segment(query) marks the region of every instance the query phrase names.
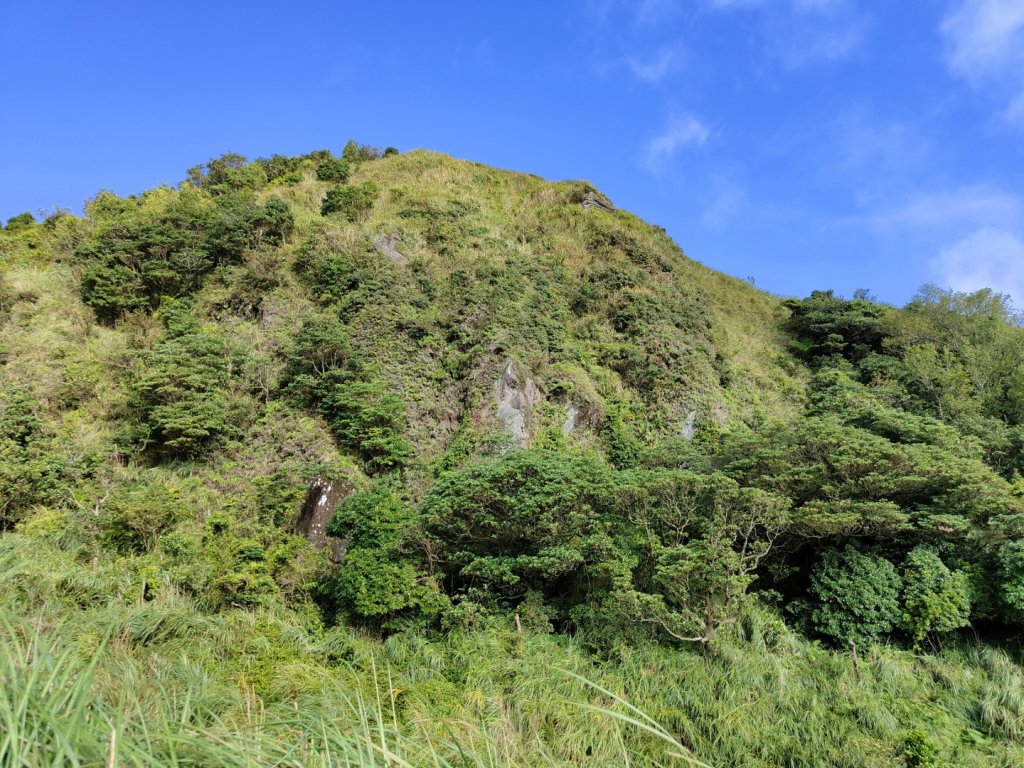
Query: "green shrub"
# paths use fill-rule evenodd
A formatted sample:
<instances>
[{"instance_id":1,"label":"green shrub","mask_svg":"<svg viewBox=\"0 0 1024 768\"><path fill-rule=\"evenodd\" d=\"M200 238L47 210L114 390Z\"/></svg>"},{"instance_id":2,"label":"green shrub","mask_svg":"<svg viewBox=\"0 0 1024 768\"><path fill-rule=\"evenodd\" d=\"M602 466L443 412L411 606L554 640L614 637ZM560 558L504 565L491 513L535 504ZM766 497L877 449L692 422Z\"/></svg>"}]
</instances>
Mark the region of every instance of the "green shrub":
<instances>
[{"instance_id":1,"label":"green shrub","mask_svg":"<svg viewBox=\"0 0 1024 768\"><path fill-rule=\"evenodd\" d=\"M317 167L316 176L319 181L342 183L346 182L351 174L351 169L348 161L334 157L328 157Z\"/></svg>"},{"instance_id":2,"label":"green shrub","mask_svg":"<svg viewBox=\"0 0 1024 768\"><path fill-rule=\"evenodd\" d=\"M380 480L369 491L350 496L341 503L329 523L326 533L346 541L345 559L336 572L327 576L321 586L321 593L333 606L359 621L390 628L436 617L447 603L434 580L419 568L420 558L411 539L416 530L417 514L403 499L394 483Z\"/></svg>"},{"instance_id":3,"label":"green shrub","mask_svg":"<svg viewBox=\"0 0 1024 768\"><path fill-rule=\"evenodd\" d=\"M178 488L168 486L158 475L148 478L141 478L138 483L118 487L99 508L102 515L101 520L106 540L122 551L148 551L155 546L162 535L187 516L188 508L181 498Z\"/></svg>"},{"instance_id":4,"label":"green shrub","mask_svg":"<svg viewBox=\"0 0 1024 768\"><path fill-rule=\"evenodd\" d=\"M969 625L970 605L968 586L963 573L950 571L931 547L920 545L909 553L903 563L902 578L904 589L901 625L918 646L930 635L949 632Z\"/></svg>"},{"instance_id":5,"label":"green shrub","mask_svg":"<svg viewBox=\"0 0 1024 768\"><path fill-rule=\"evenodd\" d=\"M219 194L246 189L256 189L266 184L268 177L260 162L248 163L246 156L234 153L228 153L218 158L212 159L205 164L188 168L189 181L196 186L210 191L214 194Z\"/></svg>"},{"instance_id":6,"label":"green shrub","mask_svg":"<svg viewBox=\"0 0 1024 768\"><path fill-rule=\"evenodd\" d=\"M172 332L151 351L143 356L141 374L131 383L131 400L140 415L143 429L142 446L158 453L185 458L199 457L230 436L238 432L239 427L235 404L229 390L232 378L231 372L239 370L241 361L235 358L219 335L189 325L188 320L177 320L168 315L165 320L173 330L175 322L182 322L183 327Z\"/></svg>"},{"instance_id":7,"label":"green shrub","mask_svg":"<svg viewBox=\"0 0 1024 768\"><path fill-rule=\"evenodd\" d=\"M369 181L357 186L336 186L329 189L321 207L321 215L325 216L337 212L342 214L347 221L354 222L364 217L371 210L379 192L377 185Z\"/></svg>"},{"instance_id":8,"label":"green shrub","mask_svg":"<svg viewBox=\"0 0 1024 768\"><path fill-rule=\"evenodd\" d=\"M305 321L288 353L289 365L285 382L286 389L298 398L301 403L312 406L326 418L340 445L358 455L369 473L379 473L402 467L411 454L411 446L403 433L406 425L405 403L376 374L353 353L345 327L339 321L313 317Z\"/></svg>"},{"instance_id":9,"label":"green shrub","mask_svg":"<svg viewBox=\"0 0 1024 768\"><path fill-rule=\"evenodd\" d=\"M25 212L8 219L6 226L7 231L13 233L22 230L30 228L36 224L35 218L31 212Z\"/></svg>"},{"instance_id":10,"label":"green shrub","mask_svg":"<svg viewBox=\"0 0 1024 768\"><path fill-rule=\"evenodd\" d=\"M900 621L900 608L899 601L901 582L896 569L891 562L882 557L862 552L849 546L841 550L827 550L815 566L811 580L811 593L818 602L810 615L815 631L842 643L849 641L865 642L875 640L889 632Z\"/></svg>"}]
</instances>

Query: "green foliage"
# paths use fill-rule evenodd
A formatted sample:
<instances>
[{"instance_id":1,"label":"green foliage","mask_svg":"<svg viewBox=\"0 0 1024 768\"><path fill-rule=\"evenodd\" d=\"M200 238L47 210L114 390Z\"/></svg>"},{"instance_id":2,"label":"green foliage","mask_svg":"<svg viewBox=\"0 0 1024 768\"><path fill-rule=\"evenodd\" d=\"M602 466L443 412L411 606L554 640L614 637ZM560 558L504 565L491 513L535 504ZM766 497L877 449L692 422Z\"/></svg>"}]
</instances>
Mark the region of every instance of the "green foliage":
<instances>
[{"instance_id":1,"label":"green foliage","mask_svg":"<svg viewBox=\"0 0 1024 768\"><path fill-rule=\"evenodd\" d=\"M32 227L36 224L35 218L31 212L25 212L7 219L6 230L12 233Z\"/></svg>"},{"instance_id":2,"label":"green foliage","mask_svg":"<svg viewBox=\"0 0 1024 768\"><path fill-rule=\"evenodd\" d=\"M169 310L165 318L170 327L167 336L150 352L142 356L140 373L131 386L132 401L142 420L142 433L139 438L142 447L157 453L186 458L201 456L239 430L238 417L230 389L233 371L238 369L239 362L218 335L202 329Z\"/></svg>"},{"instance_id":3,"label":"green foliage","mask_svg":"<svg viewBox=\"0 0 1024 768\"><path fill-rule=\"evenodd\" d=\"M342 214L344 218L350 222L354 222L364 218L373 206L379 193L378 185L368 181L359 185L353 186L336 186L329 189L321 207L321 215L325 216L337 212Z\"/></svg>"},{"instance_id":4,"label":"green foliage","mask_svg":"<svg viewBox=\"0 0 1024 768\"><path fill-rule=\"evenodd\" d=\"M798 352L807 359L841 357L855 363L861 361L873 352L882 352L882 342L885 336L884 322L888 312L884 306L859 298L848 300L835 297L833 291L814 291L809 298L801 300L788 300L783 303L792 312L786 326L795 337L795 345Z\"/></svg>"},{"instance_id":5,"label":"green foliage","mask_svg":"<svg viewBox=\"0 0 1024 768\"><path fill-rule=\"evenodd\" d=\"M229 190L212 199L201 192L187 189L154 197L151 205L147 197L117 201L101 197L92 205L96 218L106 217L106 206L117 205L127 209L123 220L102 228L96 236L79 246L74 255L86 265L82 281L82 297L102 321L112 322L126 313L142 309L155 309L163 297L175 298L189 295L199 288L205 276L219 264L237 261L246 251L262 246L282 243L294 226L294 217L287 203L274 197L261 207L249 192Z\"/></svg>"},{"instance_id":6,"label":"green foliage","mask_svg":"<svg viewBox=\"0 0 1024 768\"><path fill-rule=\"evenodd\" d=\"M333 157L328 157L317 167L316 176L319 181L342 183L346 182L351 174L351 169L348 161L344 159Z\"/></svg>"},{"instance_id":7,"label":"green foliage","mask_svg":"<svg viewBox=\"0 0 1024 768\"><path fill-rule=\"evenodd\" d=\"M941 764L938 752L922 730L913 730L907 735L901 751L905 768L940 768Z\"/></svg>"},{"instance_id":8,"label":"green foliage","mask_svg":"<svg viewBox=\"0 0 1024 768\"><path fill-rule=\"evenodd\" d=\"M267 175L260 163L249 163L244 156L234 153L228 153L218 158L212 159L205 164L192 167L188 169L189 180L193 185L208 190L215 195L233 191L248 189L257 189L266 183Z\"/></svg>"},{"instance_id":9,"label":"green foliage","mask_svg":"<svg viewBox=\"0 0 1024 768\"><path fill-rule=\"evenodd\" d=\"M998 550L998 585L1001 601L1014 620L1019 623L1024 623L1024 541L1017 541L1005 542Z\"/></svg>"},{"instance_id":10,"label":"green foliage","mask_svg":"<svg viewBox=\"0 0 1024 768\"><path fill-rule=\"evenodd\" d=\"M846 546L843 550L829 550L823 553L815 567L811 580L811 592L816 602L810 617L815 631L842 643L849 641L864 642L875 640L889 632L900 621L899 600L901 581L894 565L884 558Z\"/></svg>"},{"instance_id":11,"label":"green foliage","mask_svg":"<svg viewBox=\"0 0 1024 768\"><path fill-rule=\"evenodd\" d=\"M623 592L626 619L656 624L672 639L712 643L722 627L740 619L749 601L748 590L763 559L771 552L775 540L788 521L788 504L784 499L762 490L744 488L720 474L700 475L686 471L629 472L618 479L619 512L627 526L627 536L638 541L632 581L634 590Z\"/></svg>"},{"instance_id":12,"label":"green foliage","mask_svg":"<svg viewBox=\"0 0 1024 768\"><path fill-rule=\"evenodd\" d=\"M66 463L44 430L39 414L39 403L30 391L4 382L0 387L0 531L11 527L22 520L34 506L48 503L57 499L64 493L63 485Z\"/></svg>"},{"instance_id":13,"label":"green foliage","mask_svg":"<svg viewBox=\"0 0 1024 768\"><path fill-rule=\"evenodd\" d=\"M402 498L393 484L382 481L366 492L349 497L337 509L328 526L327 534L344 539L346 550L344 561L336 573L329 575L322 586L322 594L354 619L385 628L403 626L416 619L435 617L445 604L437 583L418 568L410 536L415 529L417 514Z\"/></svg>"},{"instance_id":14,"label":"green foliage","mask_svg":"<svg viewBox=\"0 0 1024 768\"><path fill-rule=\"evenodd\" d=\"M166 484L157 475L149 478L140 478L141 482L130 487L120 487L97 507L105 539L119 550L144 552L152 549L163 534L170 530L175 524L185 519L189 511L177 488Z\"/></svg>"},{"instance_id":15,"label":"green foliage","mask_svg":"<svg viewBox=\"0 0 1024 768\"><path fill-rule=\"evenodd\" d=\"M572 592L583 570L607 549L608 520L602 520L599 512L609 489L606 472L593 460L573 459L545 451L512 451L496 461L472 466L441 478L422 505L433 550L453 592L473 587L483 587L499 598L515 604L532 588L549 597Z\"/></svg>"},{"instance_id":16,"label":"green foliage","mask_svg":"<svg viewBox=\"0 0 1024 768\"><path fill-rule=\"evenodd\" d=\"M298 332L289 354L288 390L302 402L315 407L328 421L340 444L360 456L368 472L377 473L402 467L410 455L410 446L403 433L406 418L404 402L353 352L345 327L339 321L309 317Z\"/></svg>"},{"instance_id":17,"label":"green foliage","mask_svg":"<svg viewBox=\"0 0 1024 768\"><path fill-rule=\"evenodd\" d=\"M932 548L923 545L915 548L907 555L902 568L902 579L904 588L901 624L917 646L930 636L952 631L969 625L970 603L967 583L963 573L950 571Z\"/></svg>"},{"instance_id":18,"label":"green foliage","mask_svg":"<svg viewBox=\"0 0 1024 768\"><path fill-rule=\"evenodd\" d=\"M376 147L360 144L353 140L349 140L343 148L342 157L346 162L354 164L379 159L382 155L382 151Z\"/></svg>"}]
</instances>

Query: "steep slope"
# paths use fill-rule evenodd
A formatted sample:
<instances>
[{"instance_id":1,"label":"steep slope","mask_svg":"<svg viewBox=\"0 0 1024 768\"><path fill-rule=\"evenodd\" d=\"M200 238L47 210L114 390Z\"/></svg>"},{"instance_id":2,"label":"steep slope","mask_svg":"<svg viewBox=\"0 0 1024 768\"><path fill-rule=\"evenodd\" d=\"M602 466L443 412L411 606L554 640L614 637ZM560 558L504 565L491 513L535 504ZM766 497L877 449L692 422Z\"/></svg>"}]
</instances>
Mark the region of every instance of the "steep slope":
<instances>
[{"instance_id":1,"label":"steep slope","mask_svg":"<svg viewBox=\"0 0 1024 768\"><path fill-rule=\"evenodd\" d=\"M0 718L19 729L6 743L40 764L105 762L123 737L125 764L577 765L657 765L694 756L712 765L988 765L1019 764L1024 720L1017 634L1024 623L1024 329L1003 296L926 290L903 310L823 292L785 302L691 261L662 231L621 210L585 181L553 182L420 151L402 154L349 144L340 158L325 151L249 162L231 154L189 170L188 181L125 198L101 191L81 216L15 217L0 232L0 603L0 660L16 683L0 687ZM648 710L664 727L625 707L620 694ZM37 669L47 669L66 686L38 685Z\"/></svg>"}]
</instances>

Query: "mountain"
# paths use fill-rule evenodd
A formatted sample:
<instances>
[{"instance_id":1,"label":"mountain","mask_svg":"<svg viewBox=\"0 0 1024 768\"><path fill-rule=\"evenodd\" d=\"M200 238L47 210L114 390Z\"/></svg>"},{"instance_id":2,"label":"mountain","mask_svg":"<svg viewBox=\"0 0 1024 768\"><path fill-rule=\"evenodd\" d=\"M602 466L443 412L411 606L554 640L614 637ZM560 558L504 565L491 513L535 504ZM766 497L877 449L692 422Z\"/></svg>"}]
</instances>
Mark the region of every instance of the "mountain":
<instances>
[{"instance_id":1,"label":"mountain","mask_svg":"<svg viewBox=\"0 0 1024 768\"><path fill-rule=\"evenodd\" d=\"M928 286L904 309L823 291L786 301L691 261L663 231L622 210L587 181L552 182L424 151L402 153L349 143L342 152L254 160L228 154L191 169L183 183L128 197L99 192L81 215L15 216L0 233L0 651L5 672L0 711L13 737L0 744L0 764L353 765L940 765L1020 765L1024 715L1018 635L1024 619L1024 330L1009 300L987 290L965 295Z\"/></svg>"}]
</instances>

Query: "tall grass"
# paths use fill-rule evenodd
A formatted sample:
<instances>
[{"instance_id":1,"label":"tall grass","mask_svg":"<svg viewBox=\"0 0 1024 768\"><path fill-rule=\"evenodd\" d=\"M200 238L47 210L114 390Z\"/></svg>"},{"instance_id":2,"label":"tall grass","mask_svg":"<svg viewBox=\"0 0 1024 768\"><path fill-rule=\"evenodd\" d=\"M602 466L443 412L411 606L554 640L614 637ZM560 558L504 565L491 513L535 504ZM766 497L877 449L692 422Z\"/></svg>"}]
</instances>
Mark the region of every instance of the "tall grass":
<instances>
[{"instance_id":1,"label":"tall grass","mask_svg":"<svg viewBox=\"0 0 1024 768\"><path fill-rule=\"evenodd\" d=\"M173 590L158 589L153 601L128 588L131 570L36 537L5 533L0 544L0 768L47 766L519 766L655 766L901 768L908 742L920 730L949 767L1016 766L1024 765L1024 671L1014 653L966 644L927 656L882 646L862 649L857 671L848 654L823 648L794 636L770 613L755 613L713 652L662 647L624 647L598 659L569 638L536 629L518 632L511 620L440 636L402 632L384 641L347 627L323 628L307 614L285 608L209 612Z\"/></svg>"}]
</instances>

